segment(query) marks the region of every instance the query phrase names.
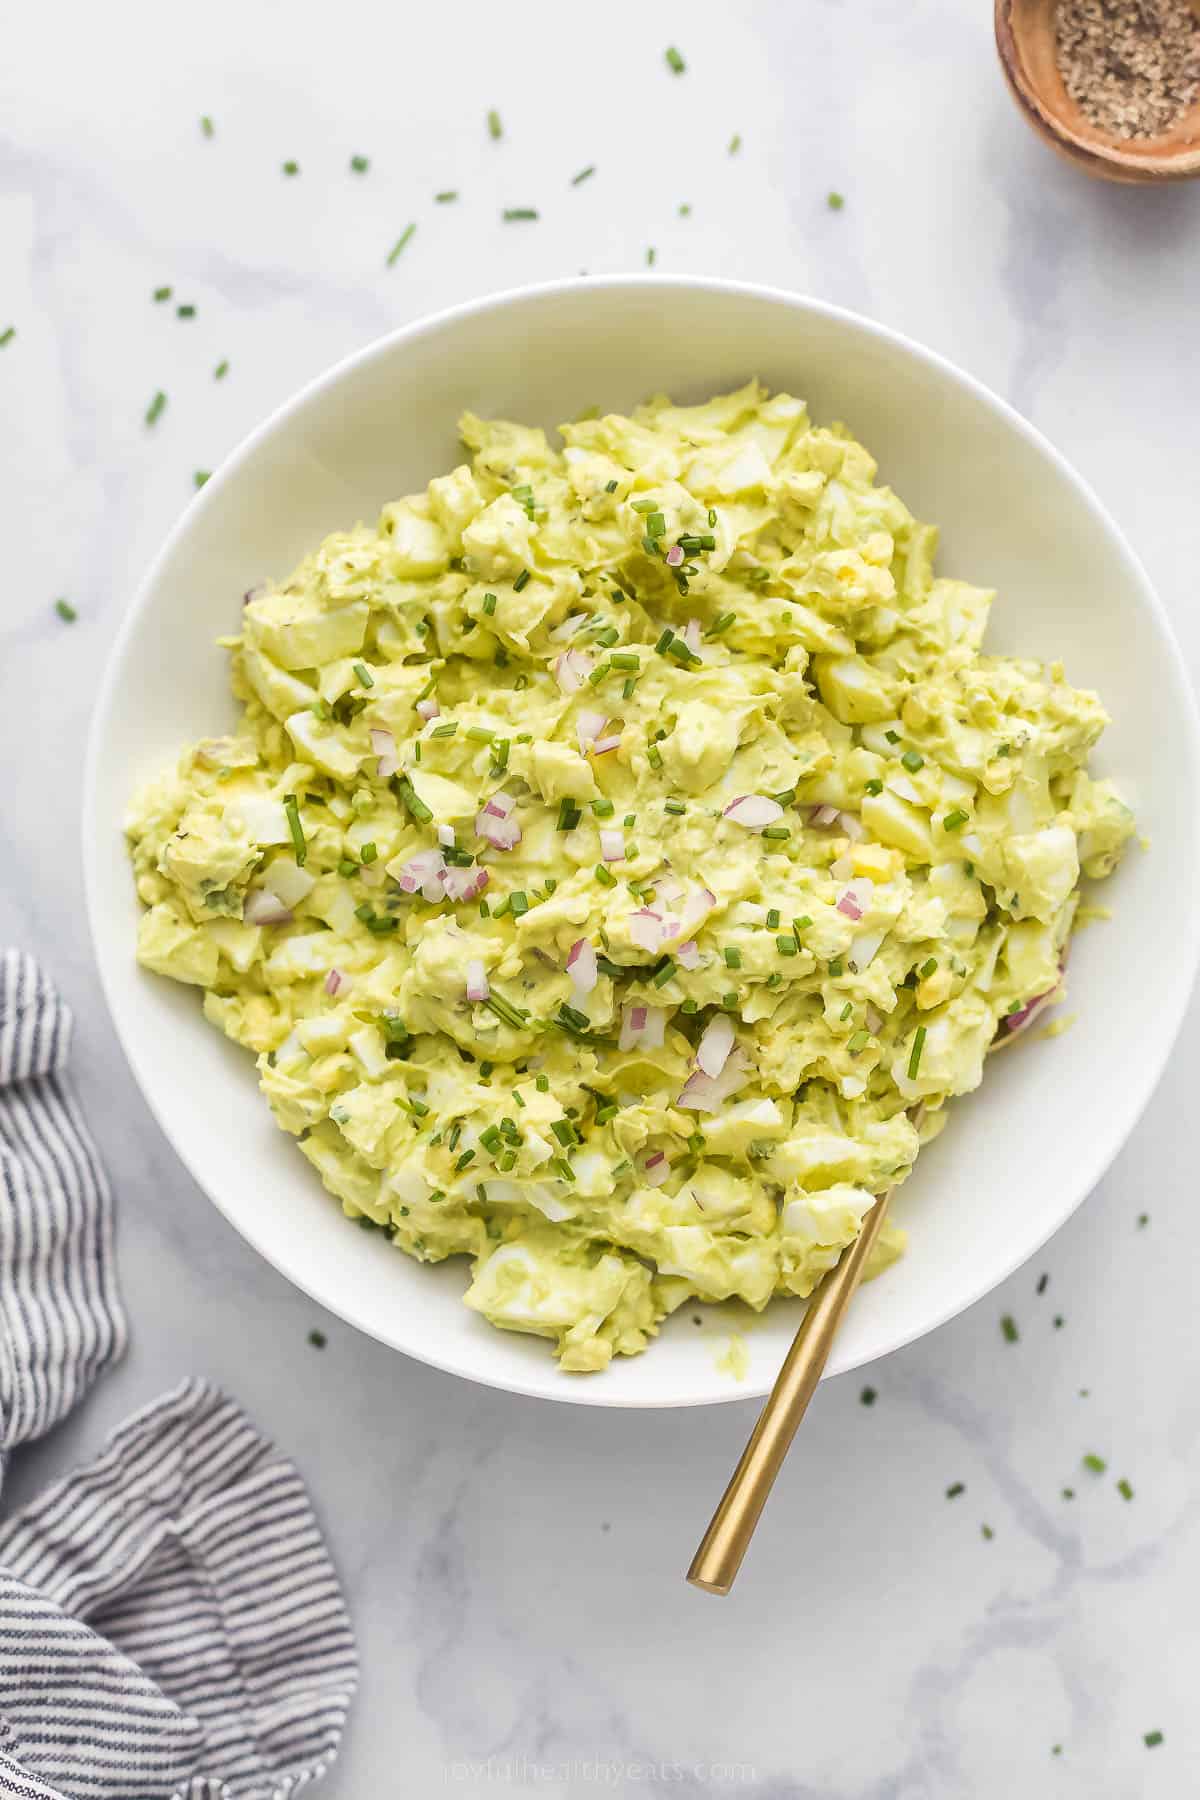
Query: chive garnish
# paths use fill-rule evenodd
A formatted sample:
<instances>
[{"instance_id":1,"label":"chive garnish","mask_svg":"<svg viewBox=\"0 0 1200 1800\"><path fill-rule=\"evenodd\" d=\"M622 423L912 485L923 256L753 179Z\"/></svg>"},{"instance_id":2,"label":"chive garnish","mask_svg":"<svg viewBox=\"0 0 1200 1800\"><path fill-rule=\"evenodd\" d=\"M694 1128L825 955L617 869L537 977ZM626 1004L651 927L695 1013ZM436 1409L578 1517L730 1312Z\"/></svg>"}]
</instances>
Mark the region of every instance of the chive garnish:
<instances>
[{"instance_id":1,"label":"chive garnish","mask_svg":"<svg viewBox=\"0 0 1200 1800\"><path fill-rule=\"evenodd\" d=\"M417 230L416 222L412 222L404 230L395 243L386 260L386 267L393 266Z\"/></svg>"},{"instance_id":2,"label":"chive garnish","mask_svg":"<svg viewBox=\"0 0 1200 1800\"><path fill-rule=\"evenodd\" d=\"M408 777L397 777L395 783L395 792L412 818L419 823L428 823L432 817L432 812L416 793Z\"/></svg>"},{"instance_id":3,"label":"chive garnish","mask_svg":"<svg viewBox=\"0 0 1200 1800\"><path fill-rule=\"evenodd\" d=\"M938 966L936 958L931 957L919 967L918 973L922 979L927 978L935 972Z\"/></svg>"},{"instance_id":4,"label":"chive garnish","mask_svg":"<svg viewBox=\"0 0 1200 1800\"><path fill-rule=\"evenodd\" d=\"M736 614L730 610L721 614L706 631L705 636L709 638L719 636L731 626L736 620Z\"/></svg>"},{"instance_id":5,"label":"chive garnish","mask_svg":"<svg viewBox=\"0 0 1200 1800\"><path fill-rule=\"evenodd\" d=\"M352 666L355 675L361 686L370 689L375 685L373 676L364 663L356 661Z\"/></svg>"},{"instance_id":6,"label":"chive garnish","mask_svg":"<svg viewBox=\"0 0 1200 1800\"><path fill-rule=\"evenodd\" d=\"M945 832L956 832L967 822L969 814L960 808L955 808L943 818L942 825Z\"/></svg>"},{"instance_id":7,"label":"chive garnish","mask_svg":"<svg viewBox=\"0 0 1200 1800\"><path fill-rule=\"evenodd\" d=\"M916 1028L909 1060L907 1073L909 1080L916 1080L926 1036L926 1027L922 1025Z\"/></svg>"},{"instance_id":8,"label":"chive garnish","mask_svg":"<svg viewBox=\"0 0 1200 1800\"><path fill-rule=\"evenodd\" d=\"M284 808L294 849L296 864L303 866L307 857L307 846L299 813L299 803L295 795L291 795L284 799Z\"/></svg>"},{"instance_id":9,"label":"chive garnish","mask_svg":"<svg viewBox=\"0 0 1200 1800\"><path fill-rule=\"evenodd\" d=\"M678 816L684 815L687 809L685 803L674 799L669 799L664 802L664 810L669 813Z\"/></svg>"},{"instance_id":10,"label":"chive garnish","mask_svg":"<svg viewBox=\"0 0 1200 1800\"><path fill-rule=\"evenodd\" d=\"M776 937L777 952L781 955L791 957L797 954L797 945L794 937L781 935Z\"/></svg>"},{"instance_id":11,"label":"chive garnish","mask_svg":"<svg viewBox=\"0 0 1200 1800\"><path fill-rule=\"evenodd\" d=\"M616 879L603 864L595 865L593 873L597 881L608 887L615 887L617 883Z\"/></svg>"},{"instance_id":12,"label":"chive garnish","mask_svg":"<svg viewBox=\"0 0 1200 1800\"><path fill-rule=\"evenodd\" d=\"M360 852L360 858L363 865L369 866L377 860L379 852L376 844L371 840L362 845Z\"/></svg>"},{"instance_id":13,"label":"chive garnish","mask_svg":"<svg viewBox=\"0 0 1200 1800\"><path fill-rule=\"evenodd\" d=\"M672 978L677 970L673 959L668 957L652 978L652 984L657 988L665 986Z\"/></svg>"},{"instance_id":14,"label":"chive garnish","mask_svg":"<svg viewBox=\"0 0 1200 1800\"><path fill-rule=\"evenodd\" d=\"M883 789L883 781L877 778L874 778L867 781L864 785L864 790L867 794L874 795L878 795L882 793Z\"/></svg>"},{"instance_id":15,"label":"chive garnish","mask_svg":"<svg viewBox=\"0 0 1200 1800\"><path fill-rule=\"evenodd\" d=\"M924 765L924 758L920 753L914 750L907 750L900 758L902 765L912 773L918 772Z\"/></svg>"},{"instance_id":16,"label":"chive garnish","mask_svg":"<svg viewBox=\"0 0 1200 1800\"><path fill-rule=\"evenodd\" d=\"M528 583L531 577L528 569L522 569L512 584L515 592L520 593Z\"/></svg>"}]
</instances>

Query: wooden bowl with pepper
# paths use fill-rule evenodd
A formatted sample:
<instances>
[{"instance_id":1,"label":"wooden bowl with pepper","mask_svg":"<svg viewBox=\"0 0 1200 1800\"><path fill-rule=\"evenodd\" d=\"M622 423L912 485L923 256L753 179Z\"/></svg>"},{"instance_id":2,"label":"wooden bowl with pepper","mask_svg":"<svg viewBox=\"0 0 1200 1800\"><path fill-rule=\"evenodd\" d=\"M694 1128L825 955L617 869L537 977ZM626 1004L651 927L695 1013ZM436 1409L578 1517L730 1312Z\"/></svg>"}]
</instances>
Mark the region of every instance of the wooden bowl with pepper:
<instances>
[{"instance_id":1,"label":"wooden bowl with pepper","mask_svg":"<svg viewBox=\"0 0 1200 1800\"><path fill-rule=\"evenodd\" d=\"M1033 129L1064 157L1093 176L1128 184L1152 184L1184 180L1200 175L1200 12L1193 0L995 0L995 33L1001 65L1018 106Z\"/></svg>"}]
</instances>

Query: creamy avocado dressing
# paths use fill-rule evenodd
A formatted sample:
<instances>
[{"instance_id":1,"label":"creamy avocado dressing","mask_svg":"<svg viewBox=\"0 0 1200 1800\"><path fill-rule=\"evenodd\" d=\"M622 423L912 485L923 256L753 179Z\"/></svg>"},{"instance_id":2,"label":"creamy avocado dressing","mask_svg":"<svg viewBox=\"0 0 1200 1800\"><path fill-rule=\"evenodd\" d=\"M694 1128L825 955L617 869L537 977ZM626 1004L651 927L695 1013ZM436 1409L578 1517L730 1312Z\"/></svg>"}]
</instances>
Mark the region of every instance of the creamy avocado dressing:
<instances>
[{"instance_id":1,"label":"creamy avocado dressing","mask_svg":"<svg viewBox=\"0 0 1200 1800\"><path fill-rule=\"evenodd\" d=\"M205 1016L256 1054L264 1096L344 1209L420 1260L471 1257L467 1304L498 1326L551 1337L564 1369L593 1370L641 1349L682 1301L806 1295L856 1234L875 1193L904 1178L953 1097L977 1087L989 1044L1058 987L1081 876L1110 873L1133 826L1128 808L1085 765L1107 719L1096 695L1067 686L1060 666L981 653L991 593L934 574L935 528L916 521L844 429L813 427L800 400L752 385L693 408L666 401L562 427L562 451L538 429L466 415L460 427L472 459L357 529L328 537L285 582L252 591L231 648L237 734L204 740L136 798L127 824L143 913L137 952L145 967L203 988ZM898 1255L904 1235L887 1225L873 1267Z\"/></svg>"}]
</instances>

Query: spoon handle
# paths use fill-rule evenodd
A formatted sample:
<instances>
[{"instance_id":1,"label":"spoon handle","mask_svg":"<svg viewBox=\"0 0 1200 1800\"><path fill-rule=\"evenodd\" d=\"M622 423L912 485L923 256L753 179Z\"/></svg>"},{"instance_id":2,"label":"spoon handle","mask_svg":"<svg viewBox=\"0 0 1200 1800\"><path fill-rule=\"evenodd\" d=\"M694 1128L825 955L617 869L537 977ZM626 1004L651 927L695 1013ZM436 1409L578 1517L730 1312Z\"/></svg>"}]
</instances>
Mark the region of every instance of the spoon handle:
<instances>
[{"instance_id":1,"label":"spoon handle","mask_svg":"<svg viewBox=\"0 0 1200 1800\"><path fill-rule=\"evenodd\" d=\"M885 1216L892 1190L886 1191L866 1214L859 1235L809 1299L805 1314L746 1447L688 1570L687 1581L708 1592L724 1595L730 1591L773 1484L821 1376L844 1313L855 1292Z\"/></svg>"}]
</instances>

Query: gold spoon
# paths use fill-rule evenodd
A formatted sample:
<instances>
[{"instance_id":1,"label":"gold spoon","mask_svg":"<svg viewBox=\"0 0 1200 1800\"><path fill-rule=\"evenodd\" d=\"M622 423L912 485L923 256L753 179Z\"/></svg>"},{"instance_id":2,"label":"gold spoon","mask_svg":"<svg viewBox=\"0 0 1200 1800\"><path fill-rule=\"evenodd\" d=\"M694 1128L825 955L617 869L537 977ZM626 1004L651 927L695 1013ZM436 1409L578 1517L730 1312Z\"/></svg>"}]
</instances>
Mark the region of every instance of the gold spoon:
<instances>
[{"instance_id":1,"label":"gold spoon","mask_svg":"<svg viewBox=\"0 0 1200 1800\"><path fill-rule=\"evenodd\" d=\"M881 1226L894 1188L879 1197L864 1218L860 1233L812 1294L801 1323L754 1430L688 1570L687 1581L708 1592L728 1595L770 1492L823 1371L841 1320L856 1290Z\"/></svg>"}]
</instances>

